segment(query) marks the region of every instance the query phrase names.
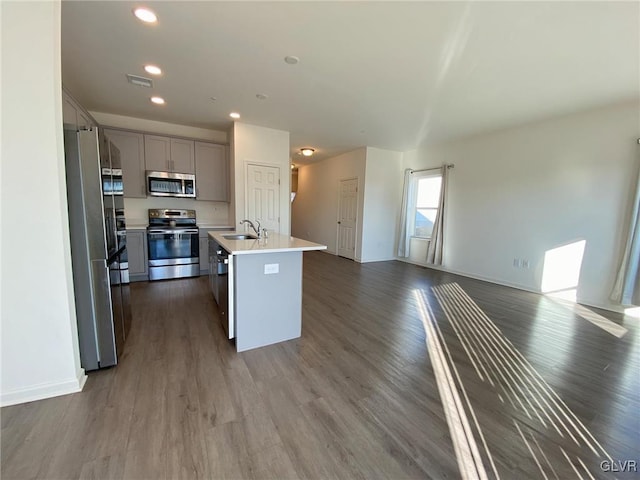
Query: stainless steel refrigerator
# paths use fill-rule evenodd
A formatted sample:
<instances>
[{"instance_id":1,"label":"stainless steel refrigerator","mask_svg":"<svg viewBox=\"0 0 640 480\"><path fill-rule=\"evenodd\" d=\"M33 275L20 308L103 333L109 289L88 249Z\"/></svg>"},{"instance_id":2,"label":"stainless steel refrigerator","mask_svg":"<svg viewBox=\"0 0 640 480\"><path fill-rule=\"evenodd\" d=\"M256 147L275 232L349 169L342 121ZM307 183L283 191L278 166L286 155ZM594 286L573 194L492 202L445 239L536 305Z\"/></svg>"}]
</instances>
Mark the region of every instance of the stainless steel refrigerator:
<instances>
[{"instance_id":1,"label":"stainless steel refrigerator","mask_svg":"<svg viewBox=\"0 0 640 480\"><path fill-rule=\"evenodd\" d=\"M128 272L126 268L126 238L124 222L124 208L121 187L119 194L114 186L122 185L121 170L119 179L114 179L110 159L119 160L119 151L95 129L79 131L65 128L64 136L68 204L74 286L81 364L86 371L115 365L122 352L131 322L131 311L129 301Z\"/></svg>"}]
</instances>

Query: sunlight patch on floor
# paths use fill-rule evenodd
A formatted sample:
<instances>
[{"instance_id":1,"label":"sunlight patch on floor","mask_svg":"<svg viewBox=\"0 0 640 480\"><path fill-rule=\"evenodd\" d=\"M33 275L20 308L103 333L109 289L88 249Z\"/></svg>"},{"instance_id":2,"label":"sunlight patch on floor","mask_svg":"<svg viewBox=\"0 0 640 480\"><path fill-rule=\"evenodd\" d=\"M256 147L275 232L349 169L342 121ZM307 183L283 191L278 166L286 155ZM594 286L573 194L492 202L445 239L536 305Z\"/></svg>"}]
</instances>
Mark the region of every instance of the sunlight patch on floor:
<instances>
[{"instance_id":1,"label":"sunlight patch on floor","mask_svg":"<svg viewBox=\"0 0 640 480\"><path fill-rule=\"evenodd\" d=\"M640 319L640 307L630 307L632 308L627 308L624 310L624 314L633 318Z\"/></svg>"},{"instance_id":2,"label":"sunlight patch on floor","mask_svg":"<svg viewBox=\"0 0 640 480\"><path fill-rule=\"evenodd\" d=\"M621 338L628 333L628 330L624 327L610 320L586 307L575 302L575 300L570 300L554 295L547 295L548 298L568 309L580 317L588 321L594 325L619 338Z\"/></svg>"}]
</instances>

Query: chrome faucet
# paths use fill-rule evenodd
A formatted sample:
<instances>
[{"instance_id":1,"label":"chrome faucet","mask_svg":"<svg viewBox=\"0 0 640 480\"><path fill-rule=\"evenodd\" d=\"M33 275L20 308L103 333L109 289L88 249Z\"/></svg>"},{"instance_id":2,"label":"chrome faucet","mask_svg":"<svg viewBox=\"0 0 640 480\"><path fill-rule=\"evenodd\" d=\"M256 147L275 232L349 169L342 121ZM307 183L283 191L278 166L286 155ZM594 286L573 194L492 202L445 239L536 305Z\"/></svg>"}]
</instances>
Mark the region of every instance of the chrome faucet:
<instances>
[{"instance_id":1,"label":"chrome faucet","mask_svg":"<svg viewBox=\"0 0 640 480\"><path fill-rule=\"evenodd\" d=\"M261 225L259 221L259 220L254 221L256 222L258 226L256 227L253 222L247 219L245 219L240 222L240 225L247 223L253 230L259 239L261 236Z\"/></svg>"}]
</instances>

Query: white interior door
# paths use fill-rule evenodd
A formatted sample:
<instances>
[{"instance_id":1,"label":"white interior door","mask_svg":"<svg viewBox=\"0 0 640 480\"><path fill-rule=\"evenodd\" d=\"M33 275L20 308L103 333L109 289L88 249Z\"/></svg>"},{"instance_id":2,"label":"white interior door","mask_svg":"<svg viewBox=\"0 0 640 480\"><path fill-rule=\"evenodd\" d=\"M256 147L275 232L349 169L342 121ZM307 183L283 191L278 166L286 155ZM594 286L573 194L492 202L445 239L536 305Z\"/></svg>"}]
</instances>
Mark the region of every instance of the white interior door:
<instances>
[{"instance_id":1,"label":"white interior door","mask_svg":"<svg viewBox=\"0 0 640 480\"><path fill-rule=\"evenodd\" d=\"M340 193L337 231L338 243L337 247L338 255L351 259L355 258L356 229L357 219L357 207L358 179L354 178L340 181Z\"/></svg>"},{"instance_id":2,"label":"white interior door","mask_svg":"<svg viewBox=\"0 0 640 480\"><path fill-rule=\"evenodd\" d=\"M261 224L262 228L266 228L270 231L280 232L280 212L279 208L280 190L280 169L276 167L249 164L247 167L247 218L252 221L259 220Z\"/></svg>"}]
</instances>

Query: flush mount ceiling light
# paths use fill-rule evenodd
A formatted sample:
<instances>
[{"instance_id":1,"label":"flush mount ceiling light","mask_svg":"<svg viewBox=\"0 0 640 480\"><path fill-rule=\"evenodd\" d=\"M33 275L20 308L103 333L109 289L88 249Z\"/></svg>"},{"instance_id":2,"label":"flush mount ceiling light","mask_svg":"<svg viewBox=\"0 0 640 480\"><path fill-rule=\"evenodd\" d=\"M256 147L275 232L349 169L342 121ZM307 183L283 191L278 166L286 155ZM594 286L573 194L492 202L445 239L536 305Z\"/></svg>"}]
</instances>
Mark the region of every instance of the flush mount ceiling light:
<instances>
[{"instance_id":1,"label":"flush mount ceiling light","mask_svg":"<svg viewBox=\"0 0 640 480\"><path fill-rule=\"evenodd\" d=\"M265 94L259 93L257 95L256 93L256 98L260 100L265 100L269 97Z\"/></svg>"},{"instance_id":2,"label":"flush mount ceiling light","mask_svg":"<svg viewBox=\"0 0 640 480\"><path fill-rule=\"evenodd\" d=\"M155 75L160 75L162 74L162 70L157 66L153 65L145 65L144 68L145 71L150 74Z\"/></svg>"},{"instance_id":3,"label":"flush mount ceiling light","mask_svg":"<svg viewBox=\"0 0 640 480\"><path fill-rule=\"evenodd\" d=\"M303 156L305 156L309 157L313 155L315 151L313 148L309 148L307 147L301 149L300 152Z\"/></svg>"},{"instance_id":4,"label":"flush mount ceiling light","mask_svg":"<svg viewBox=\"0 0 640 480\"><path fill-rule=\"evenodd\" d=\"M231 112L229 115L230 117L234 119L238 119L240 118L240 114L236 112Z\"/></svg>"},{"instance_id":5,"label":"flush mount ceiling light","mask_svg":"<svg viewBox=\"0 0 640 480\"><path fill-rule=\"evenodd\" d=\"M298 63L299 63L300 60L299 57L293 56L286 56L284 59L284 60L287 64L294 65Z\"/></svg>"},{"instance_id":6,"label":"flush mount ceiling light","mask_svg":"<svg viewBox=\"0 0 640 480\"><path fill-rule=\"evenodd\" d=\"M140 7L133 10L134 15L140 20L146 23L153 23L157 22L157 17L155 13L149 9Z\"/></svg>"},{"instance_id":7,"label":"flush mount ceiling light","mask_svg":"<svg viewBox=\"0 0 640 480\"><path fill-rule=\"evenodd\" d=\"M154 96L150 98L151 102L158 105L163 105L166 103L164 99L162 97L156 96Z\"/></svg>"}]
</instances>

